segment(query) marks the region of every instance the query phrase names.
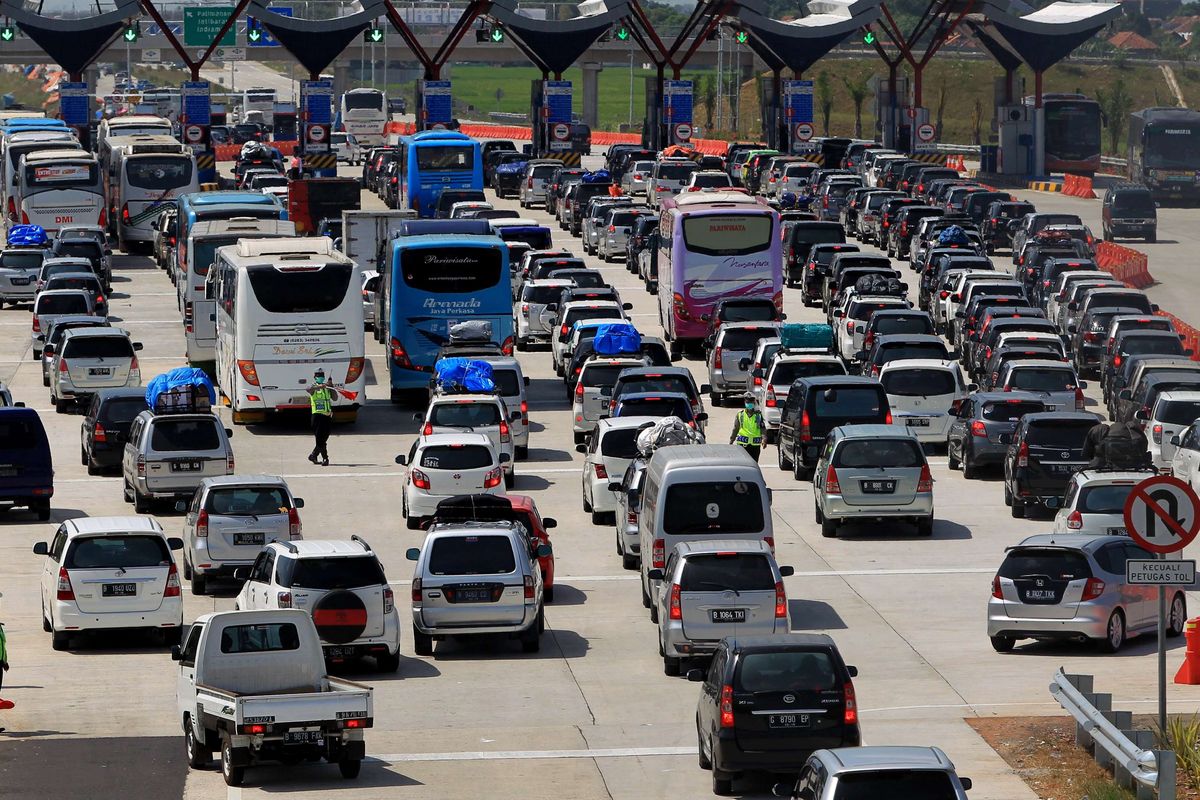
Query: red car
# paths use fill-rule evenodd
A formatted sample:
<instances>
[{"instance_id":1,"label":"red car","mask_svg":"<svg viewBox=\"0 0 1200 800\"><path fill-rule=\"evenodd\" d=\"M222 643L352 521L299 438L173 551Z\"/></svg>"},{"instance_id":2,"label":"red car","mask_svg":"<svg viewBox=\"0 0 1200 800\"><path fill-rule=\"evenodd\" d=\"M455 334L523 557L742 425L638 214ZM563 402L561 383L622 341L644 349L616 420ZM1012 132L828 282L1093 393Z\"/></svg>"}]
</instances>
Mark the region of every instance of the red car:
<instances>
[{"instance_id":1,"label":"red car","mask_svg":"<svg viewBox=\"0 0 1200 800\"><path fill-rule=\"evenodd\" d=\"M558 522L553 518L541 516L532 497L521 495L499 496L476 494L451 497L439 502L436 511L426 526L438 522L471 521L515 521L520 523L531 533L531 550L543 544L552 546L548 531L556 527ZM553 602L555 562L553 552L548 556L538 558L544 585L544 600L548 603Z\"/></svg>"}]
</instances>

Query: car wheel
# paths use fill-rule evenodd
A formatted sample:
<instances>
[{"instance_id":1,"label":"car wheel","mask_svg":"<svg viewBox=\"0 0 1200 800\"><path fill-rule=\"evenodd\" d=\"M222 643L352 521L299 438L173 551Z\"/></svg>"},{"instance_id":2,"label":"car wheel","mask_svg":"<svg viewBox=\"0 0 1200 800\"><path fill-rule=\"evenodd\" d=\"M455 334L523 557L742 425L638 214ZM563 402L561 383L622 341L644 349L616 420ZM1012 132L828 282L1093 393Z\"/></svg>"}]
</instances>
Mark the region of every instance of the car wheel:
<instances>
[{"instance_id":1,"label":"car wheel","mask_svg":"<svg viewBox=\"0 0 1200 800\"><path fill-rule=\"evenodd\" d=\"M1153 232L1146 235L1145 240L1148 243L1156 243L1156 232Z\"/></svg>"},{"instance_id":2,"label":"car wheel","mask_svg":"<svg viewBox=\"0 0 1200 800\"><path fill-rule=\"evenodd\" d=\"M994 650L999 653L1003 653L1010 652L1013 648L1015 644L1015 640L1011 637L997 636L990 637L991 644Z\"/></svg>"},{"instance_id":3,"label":"car wheel","mask_svg":"<svg viewBox=\"0 0 1200 800\"><path fill-rule=\"evenodd\" d=\"M221 740L221 766L223 779L227 785L236 787L241 785L244 780L245 768L232 765L232 752L233 748L229 734L224 733Z\"/></svg>"},{"instance_id":4,"label":"car wheel","mask_svg":"<svg viewBox=\"0 0 1200 800\"><path fill-rule=\"evenodd\" d=\"M663 666L664 674L668 676L675 677L679 676L681 671L681 659L667 656L664 656L663 661Z\"/></svg>"},{"instance_id":5,"label":"car wheel","mask_svg":"<svg viewBox=\"0 0 1200 800\"><path fill-rule=\"evenodd\" d=\"M189 766L195 769L203 769L207 767L211 757L211 751L207 750L196 739L190 717L185 717L185 750Z\"/></svg>"},{"instance_id":6,"label":"car wheel","mask_svg":"<svg viewBox=\"0 0 1200 800\"><path fill-rule=\"evenodd\" d=\"M607 519L607 514L604 512L591 511L591 520L593 525L602 525L606 523Z\"/></svg>"},{"instance_id":7,"label":"car wheel","mask_svg":"<svg viewBox=\"0 0 1200 800\"><path fill-rule=\"evenodd\" d=\"M515 446L515 460L527 460L528 458L529 449L528 446Z\"/></svg>"},{"instance_id":8,"label":"car wheel","mask_svg":"<svg viewBox=\"0 0 1200 800\"><path fill-rule=\"evenodd\" d=\"M961 464L957 457L953 454L953 447L948 440L947 449L948 469L952 471L960 470Z\"/></svg>"},{"instance_id":9,"label":"car wheel","mask_svg":"<svg viewBox=\"0 0 1200 800\"><path fill-rule=\"evenodd\" d=\"M837 538L838 534L838 521L834 519L824 518L821 523L821 532L823 537L828 538Z\"/></svg>"},{"instance_id":10,"label":"car wheel","mask_svg":"<svg viewBox=\"0 0 1200 800\"><path fill-rule=\"evenodd\" d=\"M348 780L357 778L360 773L362 762L360 759L341 759L338 763L340 773L344 779Z\"/></svg>"},{"instance_id":11,"label":"car wheel","mask_svg":"<svg viewBox=\"0 0 1200 800\"><path fill-rule=\"evenodd\" d=\"M1115 653L1123 646L1126 637L1125 620L1122 610L1118 608L1111 613L1106 628L1106 636L1098 642L1099 648L1102 652Z\"/></svg>"},{"instance_id":12,"label":"car wheel","mask_svg":"<svg viewBox=\"0 0 1200 800\"><path fill-rule=\"evenodd\" d=\"M554 602L555 592L555 588L553 585L545 586L544 584L543 595L543 599L545 603L550 604ZM543 582L545 579L543 575Z\"/></svg>"},{"instance_id":13,"label":"car wheel","mask_svg":"<svg viewBox=\"0 0 1200 800\"><path fill-rule=\"evenodd\" d=\"M814 521L818 524L822 524L824 521L824 516L820 508L819 504L815 503L814 506Z\"/></svg>"},{"instance_id":14,"label":"car wheel","mask_svg":"<svg viewBox=\"0 0 1200 800\"><path fill-rule=\"evenodd\" d=\"M521 635L521 645L523 653L537 653L540 649L540 635L543 624L543 612L539 610L537 618L533 624L525 631Z\"/></svg>"},{"instance_id":15,"label":"car wheel","mask_svg":"<svg viewBox=\"0 0 1200 800\"><path fill-rule=\"evenodd\" d=\"M787 471L791 469L791 465L784 456L784 451L781 441L777 446L777 460L778 466L781 471Z\"/></svg>"},{"instance_id":16,"label":"car wheel","mask_svg":"<svg viewBox=\"0 0 1200 800\"><path fill-rule=\"evenodd\" d=\"M706 755L703 743L703 739L697 729L697 738L698 766L703 770L710 770L712 767L711 759Z\"/></svg>"},{"instance_id":17,"label":"car wheel","mask_svg":"<svg viewBox=\"0 0 1200 800\"><path fill-rule=\"evenodd\" d=\"M413 646L415 654L419 656L432 656L433 652L433 641L432 636L423 633L417 629L414 624L413 631Z\"/></svg>"},{"instance_id":18,"label":"car wheel","mask_svg":"<svg viewBox=\"0 0 1200 800\"><path fill-rule=\"evenodd\" d=\"M639 560L637 556L626 553L622 553L622 565L623 569L631 571L639 569Z\"/></svg>"},{"instance_id":19,"label":"car wheel","mask_svg":"<svg viewBox=\"0 0 1200 800\"><path fill-rule=\"evenodd\" d=\"M969 480L978 478L978 469L974 463L970 455L970 451L964 449L962 463L963 477Z\"/></svg>"},{"instance_id":20,"label":"car wheel","mask_svg":"<svg viewBox=\"0 0 1200 800\"><path fill-rule=\"evenodd\" d=\"M645 609L650 609L652 604L650 596L648 592L644 580L641 584L642 605Z\"/></svg>"},{"instance_id":21,"label":"car wheel","mask_svg":"<svg viewBox=\"0 0 1200 800\"><path fill-rule=\"evenodd\" d=\"M582 504L584 513L592 514L592 505L585 493L582 496ZM595 520L593 516L593 524L598 524Z\"/></svg>"},{"instance_id":22,"label":"car wheel","mask_svg":"<svg viewBox=\"0 0 1200 800\"><path fill-rule=\"evenodd\" d=\"M793 479L799 481L805 480L809 478L808 474L809 470L804 466L799 457L793 455L792 463Z\"/></svg>"},{"instance_id":23,"label":"car wheel","mask_svg":"<svg viewBox=\"0 0 1200 800\"><path fill-rule=\"evenodd\" d=\"M651 603L649 611L650 621L656 624L659 622L659 614L657 604Z\"/></svg>"},{"instance_id":24,"label":"car wheel","mask_svg":"<svg viewBox=\"0 0 1200 800\"><path fill-rule=\"evenodd\" d=\"M1013 498L1011 490L1006 482L1003 488L1003 498L1005 506L1012 506Z\"/></svg>"},{"instance_id":25,"label":"car wheel","mask_svg":"<svg viewBox=\"0 0 1200 800\"><path fill-rule=\"evenodd\" d=\"M56 651L64 651L68 649L70 639L68 634L64 632L52 631L52 649Z\"/></svg>"},{"instance_id":26,"label":"car wheel","mask_svg":"<svg viewBox=\"0 0 1200 800\"><path fill-rule=\"evenodd\" d=\"M133 502L135 513L142 514L147 514L151 511L149 499L142 497L134 487L133 494Z\"/></svg>"},{"instance_id":27,"label":"car wheel","mask_svg":"<svg viewBox=\"0 0 1200 800\"><path fill-rule=\"evenodd\" d=\"M398 649L394 655L386 652L376 656L376 665L378 670L382 672L393 673L398 670L400 662L400 654Z\"/></svg>"},{"instance_id":28,"label":"car wheel","mask_svg":"<svg viewBox=\"0 0 1200 800\"><path fill-rule=\"evenodd\" d=\"M207 583L207 579L203 574L196 572L192 572L190 583L190 588L192 595L201 596L206 593Z\"/></svg>"},{"instance_id":29,"label":"car wheel","mask_svg":"<svg viewBox=\"0 0 1200 800\"><path fill-rule=\"evenodd\" d=\"M1177 637L1183 633L1187 621L1186 602L1184 595L1181 593L1177 593L1172 600L1169 610L1166 632L1168 637Z\"/></svg>"}]
</instances>

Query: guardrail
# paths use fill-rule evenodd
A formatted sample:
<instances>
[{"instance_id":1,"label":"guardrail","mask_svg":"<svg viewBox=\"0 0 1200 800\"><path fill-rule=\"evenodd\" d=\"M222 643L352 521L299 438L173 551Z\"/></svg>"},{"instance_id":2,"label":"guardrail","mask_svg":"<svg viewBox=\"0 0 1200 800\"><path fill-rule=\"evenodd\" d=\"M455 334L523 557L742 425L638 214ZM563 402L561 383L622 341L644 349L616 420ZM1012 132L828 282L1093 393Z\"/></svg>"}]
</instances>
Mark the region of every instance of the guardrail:
<instances>
[{"instance_id":1,"label":"guardrail","mask_svg":"<svg viewBox=\"0 0 1200 800\"><path fill-rule=\"evenodd\" d=\"M1132 712L1112 710L1112 695L1093 693L1093 675L1066 674L1060 667L1049 687L1050 693L1076 721L1076 744L1091 752L1099 766L1111 769L1118 784L1136 792L1137 800L1176 800L1176 760L1173 750L1152 750L1155 736L1152 731L1132 730Z\"/></svg>"}]
</instances>

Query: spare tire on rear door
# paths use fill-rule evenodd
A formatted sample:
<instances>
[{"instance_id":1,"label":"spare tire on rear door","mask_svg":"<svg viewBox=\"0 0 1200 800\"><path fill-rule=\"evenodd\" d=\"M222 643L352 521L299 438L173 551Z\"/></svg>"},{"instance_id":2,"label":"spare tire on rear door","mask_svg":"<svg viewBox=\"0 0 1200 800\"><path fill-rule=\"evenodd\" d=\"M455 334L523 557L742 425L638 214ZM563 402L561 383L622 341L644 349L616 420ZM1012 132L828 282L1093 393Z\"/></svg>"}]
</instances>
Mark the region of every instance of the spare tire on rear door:
<instances>
[{"instance_id":1,"label":"spare tire on rear door","mask_svg":"<svg viewBox=\"0 0 1200 800\"><path fill-rule=\"evenodd\" d=\"M362 636L368 621L368 612L362 600L352 592L342 590L332 592L324 597L315 605L312 615L315 626L322 641L336 645L343 645L351 642Z\"/></svg>"}]
</instances>

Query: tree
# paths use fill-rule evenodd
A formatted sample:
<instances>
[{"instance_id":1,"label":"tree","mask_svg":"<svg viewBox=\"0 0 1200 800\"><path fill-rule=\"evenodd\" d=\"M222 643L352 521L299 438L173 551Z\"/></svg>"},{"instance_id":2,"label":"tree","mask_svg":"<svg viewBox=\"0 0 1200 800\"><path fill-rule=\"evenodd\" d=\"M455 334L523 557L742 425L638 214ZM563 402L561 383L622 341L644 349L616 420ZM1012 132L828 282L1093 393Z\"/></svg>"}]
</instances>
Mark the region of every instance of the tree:
<instances>
[{"instance_id":1,"label":"tree","mask_svg":"<svg viewBox=\"0 0 1200 800\"><path fill-rule=\"evenodd\" d=\"M977 145L981 145L981 125L983 117L983 108L981 100L975 97L971 118L971 123L973 134L973 144Z\"/></svg>"},{"instance_id":2,"label":"tree","mask_svg":"<svg viewBox=\"0 0 1200 800\"><path fill-rule=\"evenodd\" d=\"M710 132L714 126L714 117L717 93L715 81L715 77L713 73L706 73L701 82L701 93L702 101L705 105L706 123L706 127Z\"/></svg>"},{"instance_id":3,"label":"tree","mask_svg":"<svg viewBox=\"0 0 1200 800\"><path fill-rule=\"evenodd\" d=\"M823 124L823 136L830 136L830 122L834 99L830 78L827 72L821 71L818 75L815 82L816 93Z\"/></svg>"},{"instance_id":4,"label":"tree","mask_svg":"<svg viewBox=\"0 0 1200 800\"><path fill-rule=\"evenodd\" d=\"M1109 135L1109 153L1114 154L1120 153L1120 144L1125 128L1128 116L1133 106L1134 101L1126 87L1123 78L1118 77L1113 83L1109 91L1097 86L1096 93L1097 101L1100 107L1102 116L1102 122Z\"/></svg>"},{"instance_id":5,"label":"tree","mask_svg":"<svg viewBox=\"0 0 1200 800\"><path fill-rule=\"evenodd\" d=\"M854 133L854 138L862 138L863 134L862 123L862 105L871 92L867 76L859 75L851 79L843 76L842 80L853 103L855 116Z\"/></svg>"}]
</instances>

